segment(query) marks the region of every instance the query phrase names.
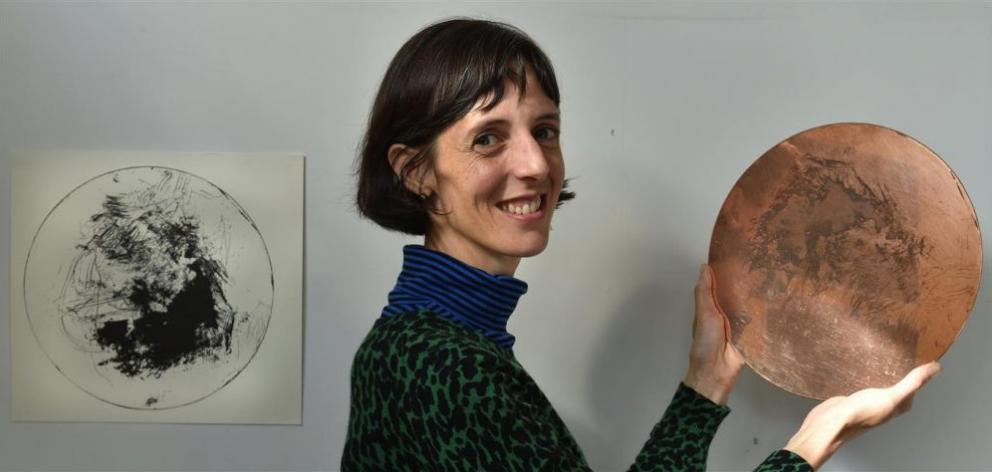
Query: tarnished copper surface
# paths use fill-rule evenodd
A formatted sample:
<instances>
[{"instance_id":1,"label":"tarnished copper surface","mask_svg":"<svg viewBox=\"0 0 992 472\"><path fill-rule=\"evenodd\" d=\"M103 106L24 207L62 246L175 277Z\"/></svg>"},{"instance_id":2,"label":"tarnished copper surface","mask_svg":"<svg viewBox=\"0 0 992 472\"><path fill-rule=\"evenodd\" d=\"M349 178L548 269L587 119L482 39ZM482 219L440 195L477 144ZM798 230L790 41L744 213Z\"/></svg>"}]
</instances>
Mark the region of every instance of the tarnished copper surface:
<instances>
[{"instance_id":1,"label":"tarnished copper surface","mask_svg":"<svg viewBox=\"0 0 992 472\"><path fill-rule=\"evenodd\" d=\"M952 344L975 303L981 274L981 239L975 211L961 183L947 165L926 146L897 131L870 124L839 123L806 130L774 146L749 167L730 192L718 216L711 242L709 260L715 275L717 301L730 320L733 342L754 371L783 389L807 397L822 399L866 388L891 385L916 365L940 358Z\"/></svg>"}]
</instances>

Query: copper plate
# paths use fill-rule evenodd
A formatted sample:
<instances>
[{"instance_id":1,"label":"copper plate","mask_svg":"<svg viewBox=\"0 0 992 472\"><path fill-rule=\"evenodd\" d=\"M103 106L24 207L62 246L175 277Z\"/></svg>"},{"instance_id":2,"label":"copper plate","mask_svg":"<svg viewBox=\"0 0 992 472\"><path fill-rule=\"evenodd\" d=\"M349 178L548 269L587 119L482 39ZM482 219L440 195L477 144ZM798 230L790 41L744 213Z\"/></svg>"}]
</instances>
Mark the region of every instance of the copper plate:
<instances>
[{"instance_id":1,"label":"copper plate","mask_svg":"<svg viewBox=\"0 0 992 472\"><path fill-rule=\"evenodd\" d=\"M870 124L842 123L818 127L797 134L771 148L746 170L729 194L718 216L711 242L709 260L715 273L717 301L730 320L733 342L755 372L787 391L820 400L865 388L891 385L916 365L940 358L952 344L975 303L981 274L981 239L976 213L962 185L948 165L923 144L898 131Z\"/></svg>"}]
</instances>

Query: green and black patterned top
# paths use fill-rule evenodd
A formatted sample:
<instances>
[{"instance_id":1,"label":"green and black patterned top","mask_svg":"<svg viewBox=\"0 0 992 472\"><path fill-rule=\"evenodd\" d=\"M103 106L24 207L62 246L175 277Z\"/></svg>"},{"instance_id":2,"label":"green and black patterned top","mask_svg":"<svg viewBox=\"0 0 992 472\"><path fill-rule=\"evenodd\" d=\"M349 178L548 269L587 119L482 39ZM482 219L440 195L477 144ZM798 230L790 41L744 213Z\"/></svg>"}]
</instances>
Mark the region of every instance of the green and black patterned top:
<instances>
[{"instance_id":1,"label":"green and black patterned top","mask_svg":"<svg viewBox=\"0 0 992 472\"><path fill-rule=\"evenodd\" d=\"M386 307L358 351L353 364L350 421L342 462L343 471L589 471L581 450L541 390L514 357L512 349L515 339L505 329L520 297L527 291L527 283L511 276L490 274L445 254L415 244L404 247L404 265ZM715 404L682 384L630 469L634 471L704 471L710 442L729 409ZM756 470L765 471L811 471L805 460L787 451L776 451Z\"/></svg>"},{"instance_id":2,"label":"green and black patterned top","mask_svg":"<svg viewBox=\"0 0 992 472\"><path fill-rule=\"evenodd\" d=\"M479 332L428 311L379 318L360 347L353 363L350 419L342 463L342 471L590 471L581 450L541 390L509 350ZM704 471L709 445L728 408L711 402L685 385L680 385L671 403L629 470L634 471ZM756 471L813 471L809 464L790 451L778 450L757 467Z\"/></svg>"}]
</instances>

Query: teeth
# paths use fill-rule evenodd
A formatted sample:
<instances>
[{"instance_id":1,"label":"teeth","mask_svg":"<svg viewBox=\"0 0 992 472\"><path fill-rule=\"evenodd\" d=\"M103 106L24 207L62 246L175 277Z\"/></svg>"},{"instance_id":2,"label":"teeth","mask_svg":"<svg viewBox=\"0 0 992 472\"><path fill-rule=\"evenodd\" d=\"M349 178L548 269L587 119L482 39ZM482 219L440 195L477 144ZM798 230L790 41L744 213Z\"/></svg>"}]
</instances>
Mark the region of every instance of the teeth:
<instances>
[{"instance_id":1,"label":"teeth","mask_svg":"<svg viewBox=\"0 0 992 472\"><path fill-rule=\"evenodd\" d=\"M540 208L541 198L540 196L531 201L520 204L501 204L500 207L503 210L513 214L522 215L533 213Z\"/></svg>"}]
</instances>

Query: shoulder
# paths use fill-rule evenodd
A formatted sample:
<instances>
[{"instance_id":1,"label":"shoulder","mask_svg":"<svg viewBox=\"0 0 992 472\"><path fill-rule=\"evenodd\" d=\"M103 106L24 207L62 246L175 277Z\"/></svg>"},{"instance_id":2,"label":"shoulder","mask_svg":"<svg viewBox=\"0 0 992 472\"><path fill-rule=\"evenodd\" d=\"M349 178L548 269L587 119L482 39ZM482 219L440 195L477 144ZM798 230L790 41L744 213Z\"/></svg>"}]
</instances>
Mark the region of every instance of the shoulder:
<instances>
[{"instance_id":1,"label":"shoulder","mask_svg":"<svg viewBox=\"0 0 992 472\"><path fill-rule=\"evenodd\" d=\"M456 370L466 370L473 374L476 369L492 370L500 366L512 368L517 365L510 351L496 344L478 332L468 329L428 311L416 312L378 319L355 355L355 369L387 370L388 375L407 377L412 375L422 377L430 374L439 382Z\"/></svg>"},{"instance_id":2,"label":"shoulder","mask_svg":"<svg viewBox=\"0 0 992 472\"><path fill-rule=\"evenodd\" d=\"M450 428L460 429L485 425L498 429L493 423L498 421L480 410L503 414L508 420L514 417L510 410L517 393L531 390L521 386L533 384L511 353L477 332L462 327L431 312L420 312L379 319L357 353L352 372L353 387L358 387L356 395L368 395L390 399L401 405L405 415L415 418L417 423L429 423L431 430ZM528 398L532 395L518 395Z\"/></svg>"}]
</instances>

